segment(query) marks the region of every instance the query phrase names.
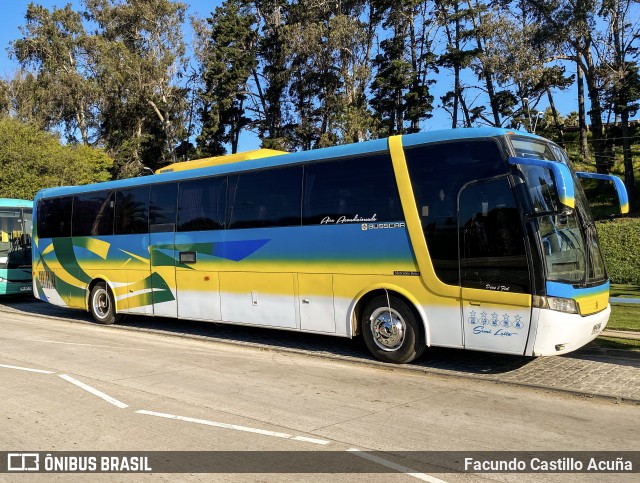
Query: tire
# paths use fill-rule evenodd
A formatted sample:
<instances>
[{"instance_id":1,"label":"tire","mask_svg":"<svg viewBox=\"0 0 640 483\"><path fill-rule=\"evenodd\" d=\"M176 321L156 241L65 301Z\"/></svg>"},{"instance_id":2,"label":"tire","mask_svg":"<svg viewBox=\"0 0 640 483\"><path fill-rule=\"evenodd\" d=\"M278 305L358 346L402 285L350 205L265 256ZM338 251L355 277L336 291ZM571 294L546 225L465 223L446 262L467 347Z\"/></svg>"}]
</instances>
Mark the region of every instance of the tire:
<instances>
[{"instance_id":1,"label":"tire","mask_svg":"<svg viewBox=\"0 0 640 483\"><path fill-rule=\"evenodd\" d=\"M113 324L121 320L123 316L117 315L115 309L115 302L112 294L106 283L107 282L99 282L92 288L89 301L89 307L94 320L99 323L107 325Z\"/></svg>"},{"instance_id":2,"label":"tire","mask_svg":"<svg viewBox=\"0 0 640 483\"><path fill-rule=\"evenodd\" d=\"M387 362L399 364L409 362L420 356L424 352L426 345L422 331L411 308L401 299L392 295L387 296L378 296L368 303L363 313L361 321L361 327L364 340L370 352L378 359Z\"/></svg>"}]
</instances>

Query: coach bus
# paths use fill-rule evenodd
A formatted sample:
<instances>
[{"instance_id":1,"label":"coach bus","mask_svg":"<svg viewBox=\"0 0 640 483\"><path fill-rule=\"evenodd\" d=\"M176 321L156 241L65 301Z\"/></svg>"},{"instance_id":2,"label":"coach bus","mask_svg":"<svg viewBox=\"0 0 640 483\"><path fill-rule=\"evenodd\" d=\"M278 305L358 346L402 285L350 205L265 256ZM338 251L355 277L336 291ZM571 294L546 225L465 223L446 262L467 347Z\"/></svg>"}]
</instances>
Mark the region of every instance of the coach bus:
<instances>
[{"instance_id":1,"label":"coach bus","mask_svg":"<svg viewBox=\"0 0 640 483\"><path fill-rule=\"evenodd\" d=\"M476 128L427 132L290 154L272 153L240 161L220 159L151 176L83 186L45 189L36 195L33 261L35 297L51 303L90 311L97 322L111 324L127 313L259 326L347 337L362 336L372 354L385 362L402 363L415 359L430 345L533 356L562 354L586 344L603 330L609 317L609 281L586 198L564 150L536 135L491 128ZM622 213L628 210L625 190L619 178L610 178L619 190Z\"/></svg>"},{"instance_id":2,"label":"coach bus","mask_svg":"<svg viewBox=\"0 0 640 483\"><path fill-rule=\"evenodd\" d=\"M32 270L31 242L32 220L32 201L18 199L0 198L0 295L32 293Z\"/></svg>"}]
</instances>

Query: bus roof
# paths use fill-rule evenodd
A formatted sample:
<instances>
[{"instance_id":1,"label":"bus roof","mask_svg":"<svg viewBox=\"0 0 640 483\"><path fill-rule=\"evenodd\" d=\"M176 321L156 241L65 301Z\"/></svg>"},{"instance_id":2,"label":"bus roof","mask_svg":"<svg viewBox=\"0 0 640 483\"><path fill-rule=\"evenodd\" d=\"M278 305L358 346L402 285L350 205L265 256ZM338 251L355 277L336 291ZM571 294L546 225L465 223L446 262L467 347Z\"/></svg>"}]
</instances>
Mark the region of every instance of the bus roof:
<instances>
[{"instance_id":1,"label":"bus roof","mask_svg":"<svg viewBox=\"0 0 640 483\"><path fill-rule=\"evenodd\" d=\"M240 159L244 153L238 153L237 158L219 157L226 159L207 158L195 161L202 161L206 166L198 168L196 173L191 167L158 174L152 176L138 177L87 185L49 188L39 191L36 195L36 200L44 196L53 197L105 189L118 189L164 182L230 173L248 171L264 168L297 164L320 160L345 157L371 153L380 153L388 150L388 138L376 140L284 154L280 151L268 150L274 152L266 157L260 157ZM499 128L484 127L482 128L465 128L441 130L411 134L402 136L402 143L405 147L452 140L477 139L494 137L515 133L519 135L540 138L533 134Z\"/></svg>"},{"instance_id":2,"label":"bus roof","mask_svg":"<svg viewBox=\"0 0 640 483\"><path fill-rule=\"evenodd\" d=\"M0 198L0 208L31 208L33 205L33 201L20 199L6 198Z\"/></svg>"}]
</instances>

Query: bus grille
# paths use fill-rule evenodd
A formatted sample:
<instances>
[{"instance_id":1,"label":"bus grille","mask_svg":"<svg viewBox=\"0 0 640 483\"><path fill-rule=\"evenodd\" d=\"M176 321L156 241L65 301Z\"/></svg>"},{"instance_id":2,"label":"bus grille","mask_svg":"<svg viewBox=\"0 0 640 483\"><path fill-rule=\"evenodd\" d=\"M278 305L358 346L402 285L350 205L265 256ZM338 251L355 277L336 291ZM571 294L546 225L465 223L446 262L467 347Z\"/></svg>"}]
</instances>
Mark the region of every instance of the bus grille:
<instances>
[{"instance_id":1,"label":"bus grille","mask_svg":"<svg viewBox=\"0 0 640 483\"><path fill-rule=\"evenodd\" d=\"M38 278L42 288L49 289L56 289L56 280L53 272L49 271L39 271Z\"/></svg>"}]
</instances>

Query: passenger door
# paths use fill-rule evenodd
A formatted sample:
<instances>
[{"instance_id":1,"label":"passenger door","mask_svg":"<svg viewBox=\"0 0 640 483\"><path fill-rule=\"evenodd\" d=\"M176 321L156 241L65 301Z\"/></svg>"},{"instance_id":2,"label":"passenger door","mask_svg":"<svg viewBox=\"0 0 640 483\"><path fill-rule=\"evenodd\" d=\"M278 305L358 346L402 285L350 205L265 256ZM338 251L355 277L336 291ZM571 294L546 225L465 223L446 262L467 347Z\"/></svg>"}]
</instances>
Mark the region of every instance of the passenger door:
<instances>
[{"instance_id":1,"label":"passenger door","mask_svg":"<svg viewBox=\"0 0 640 483\"><path fill-rule=\"evenodd\" d=\"M509 177L501 177L465 184L459 195L459 220L460 266L464 344L466 348L516 354L524 353L530 329L531 310L530 279L522 220L513 195Z\"/></svg>"}]
</instances>

